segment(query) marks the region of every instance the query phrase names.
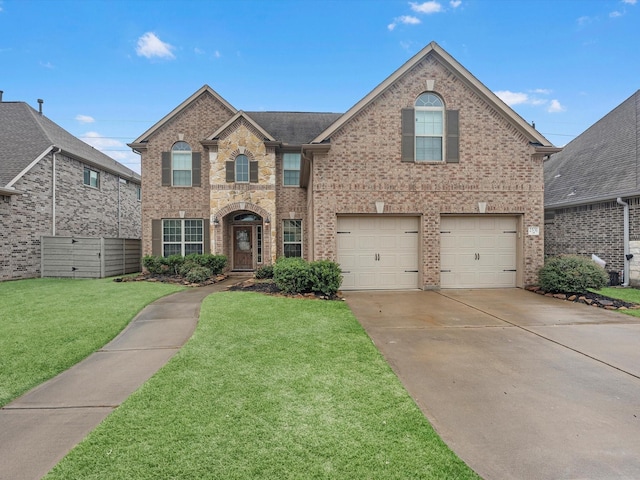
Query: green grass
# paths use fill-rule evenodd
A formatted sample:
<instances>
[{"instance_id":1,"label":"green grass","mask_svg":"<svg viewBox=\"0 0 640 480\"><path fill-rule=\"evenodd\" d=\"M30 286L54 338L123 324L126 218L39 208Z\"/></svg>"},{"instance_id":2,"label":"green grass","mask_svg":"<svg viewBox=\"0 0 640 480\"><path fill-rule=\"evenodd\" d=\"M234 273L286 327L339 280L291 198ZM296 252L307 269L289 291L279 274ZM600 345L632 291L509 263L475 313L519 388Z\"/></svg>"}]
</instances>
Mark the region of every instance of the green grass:
<instances>
[{"instance_id":1,"label":"green grass","mask_svg":"<svg viewBox=\"0 0 640 480\"><path fill-rule=\"evenodd\" d=\"M623 288L607 287L600 290L592 290L598 294L632 303L640 304L640 289L634 288ZM627 310L618 310L618 312L637 317L640 317L640 310L631 309Z\"/></svg>"},{"instance_id":2,"label":"green grass","mask_svg":"<svg viewBox=\"0 0 640 480\"><path fill-rule=\"evenodd\" d=\"M194 336L175 357L122 405L51 471L46 479L302 479L479 479L439 438L344 303L293 299L243 292L224 292L209 296L203 303L200 321Z\"/></svg>"},{"instance_id":3,"label":"green grass","mask_svg":"<svg viewBox=\"0 0 640 480\"><path fill-rule=\"evenodd\" d=\"M35 279L0 283L0 407L23 393L72 366L106 344L119 333L140 310L155 299L183 288L165 284L141 282L115 282L111 279L89 280Z\"/></svg>"}]
</instances>

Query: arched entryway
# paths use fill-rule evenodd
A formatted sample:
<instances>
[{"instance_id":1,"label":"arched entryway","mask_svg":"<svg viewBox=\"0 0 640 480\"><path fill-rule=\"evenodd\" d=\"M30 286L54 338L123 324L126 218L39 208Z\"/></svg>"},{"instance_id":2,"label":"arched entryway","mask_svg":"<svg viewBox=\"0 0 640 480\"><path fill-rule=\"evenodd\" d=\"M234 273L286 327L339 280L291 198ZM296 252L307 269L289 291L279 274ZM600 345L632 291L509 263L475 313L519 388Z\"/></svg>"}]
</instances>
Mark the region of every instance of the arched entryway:
<instances>
[{"instance_id":1,"label":"arched entryway","mask_svg":"<svg viewBox=\"0 0 640 480\"><path fill-rule=\"evenodd\" d=\"M253 270L264 261L264 237L263 218L254 212L234 212L229 215L226 223L228 224L230 236L230 257L232 269L236 271L242 271Z\"/></svg>"}]
</instances>

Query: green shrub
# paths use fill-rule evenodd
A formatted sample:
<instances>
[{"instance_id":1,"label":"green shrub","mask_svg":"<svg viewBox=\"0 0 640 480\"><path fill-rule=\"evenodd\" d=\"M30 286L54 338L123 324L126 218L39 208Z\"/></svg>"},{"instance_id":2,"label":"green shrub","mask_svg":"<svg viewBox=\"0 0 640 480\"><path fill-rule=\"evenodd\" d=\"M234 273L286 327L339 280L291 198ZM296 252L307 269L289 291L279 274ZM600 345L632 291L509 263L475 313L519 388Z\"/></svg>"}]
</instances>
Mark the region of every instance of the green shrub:
<instances>
[{"instance_id":1,"label":"green shrub","mask_svg":"<svg viewBox=\"0 0 640 480\"><path fill-rule=\"evenodd\" d=\"M544 290L549 292L568 293L585 293L590 289L601 289L608 285L609 278L604 269L596 264L590 259L573 255L561 255L563 256L553 257L547 259L544 266L538 271L538 286Z\"/></svg>"},{"instance_id":2,"label":"green shrub","mask_svg":"<svg viewBox=\"0 0 640 480\"><path fill-rule=\"evenodd\" d=\"M211 270L203 266L198 265L194 265L185 275L185 279L191 283L201 283L209 279L212 275Z\"/></svg>"},{"instance_id":3,"label":"green shrub","mask_svg":"<svg viewBox=\"0 0 640 480\"><path fill-rule=\"evenodd\" d=\"M254 275L256 279L268 279L273 278L274 274L273 269L273 265L264 265L258 268L257 268Z\"/></svg>"},{"instance_id":4,"label":"green shrub","mask_svg":"<svg viewBox=\"0 0 640 480\"><path fill-rule=\"evenodd\" d=\"M196 259L189 255L185 259L179 267L178 272L181 276L186 277L190 270L196 267L203 267Z\"/></svg>"},{"instance_id":5,"label":"green shrub","mask_svg":"<svg viewBox=\"0 0 640 480\"><path fill-rule=\"evenodd\" d=\"M273 268L273 277L277 287L282 291L286 293L302 293L310 291L311 282L310 273L310 267L308 262L301 258L293 258L281 257L276 262Z\"/></svg>"},{"instance_id":6,"label":"green shrub","mask_svg":"<svg viewBox=\"0 0 640 480\"><path fill-rule=\"evenodd\" d=\"M161 274L165 272L167 268L163 261L163 257L152 255L147 255L143 257L142 262L143 267L151 274Z\"/></svg>"},{"instance_id":7,"label":"green shrub","mask_svg":"<svg viewBox=\"0 0 640 480\"><path fill-rule=\"evenodd\" d=\"M179 274L180 267L184 261L184 257L178 254L174 254L164 258L163 260L165 264L169 267L169 271L173 274Z\"/></svg>"},{"instance_id":8,"label":"green shrub","mask_svg":"<svg viewBox=\"0 0 640 480\"><path fill-rule=\"evenodd\" d=\"M327 260L322 260L318 261L310 262L310 269L311 289L313 292L320 293L327 296L332 296L336 294L340 287L342 280L341 269L337 263Z\"/></svg>"},{"instance_id":9,"label":"green shrub","mask_svg":"<svg viewBox=\"0 0 640 480\"><path fill-rule=\"evenodd\" d=\"M209 269L212 273L212 275L218 275L223 272L227 265L227 257L223 255L204 254L199 256L198 260L201 265Z\"/></svg>"}]
</instances>

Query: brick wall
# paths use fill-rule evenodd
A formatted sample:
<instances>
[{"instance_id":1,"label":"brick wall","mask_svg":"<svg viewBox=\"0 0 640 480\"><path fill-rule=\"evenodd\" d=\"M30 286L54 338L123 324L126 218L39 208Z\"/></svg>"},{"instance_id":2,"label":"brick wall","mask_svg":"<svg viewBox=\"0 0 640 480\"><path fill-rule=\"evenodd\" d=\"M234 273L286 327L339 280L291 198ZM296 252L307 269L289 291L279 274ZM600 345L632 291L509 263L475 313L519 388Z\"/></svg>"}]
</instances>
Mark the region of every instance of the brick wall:
<instances>
[{"instance_id":1,"label":"brick wall","mask_svg":"<svg viewBox=\"0 0 640 480\"><path fill-rule=\"evenodd\" d=\"M375 200L385 201L385 214L406 214L421 215L423 219L422 243L422 285L427 288L440 286L439 224L441 214L478 214L478 202L487 202L487 214L507 214L520 216L525 232L527 226L539 226L542 234L538 236L521 235L520 284L535 283L536 271L543 263L543 178L542 159L531 155L529 140L455 74L449 71L433 57L428 57L390 87L332 136L329 154L314 155L313 178L315 253L318 258L336 259L335 223L337 214L375 214ZM435 79L434 91L444 99L447 110L459 110L460 148L460 163L401 163L401 108L413 106L415 100L426 88L426 79Z\"/></svg>"},{"instance_id":2,"label":"brick wall","mask_svg":"<svg viewBox=\"0 0 640 480\"><path fill-rule=\"evenodd\" d=\"M4 198L0 203L0 280L40 277L40 236L52 234L52 155L47 155L15 184L15 188L26 193ZM56 234L62 236L72 235L118 237L118 177L100 170L100 189L83 186L84 165L79 161L57 154L56 159ZM120 184L120 237L140 238L141 223L140 204L136 196L136 184Z\"/></svg>"},{"instance_id":3,"label":"brick wall","mask_svg":"<svg viewBox=\"0 0 640 480\"><path fill-rule=\"evenodd\" d=\"M593 253L608 263L604 268L608 271L622 271L624 267L624 207L615 201L609 201L560 209L548 210L545 225L545 256L554 256L562 254L575 254L590 257ZM624 199L629 205L630 233L630 242L640 241L640 196L629 199ZM637 270L640 263L640 258L634 257L631 262L631 270Z\"/></svg>"}]
</instances>

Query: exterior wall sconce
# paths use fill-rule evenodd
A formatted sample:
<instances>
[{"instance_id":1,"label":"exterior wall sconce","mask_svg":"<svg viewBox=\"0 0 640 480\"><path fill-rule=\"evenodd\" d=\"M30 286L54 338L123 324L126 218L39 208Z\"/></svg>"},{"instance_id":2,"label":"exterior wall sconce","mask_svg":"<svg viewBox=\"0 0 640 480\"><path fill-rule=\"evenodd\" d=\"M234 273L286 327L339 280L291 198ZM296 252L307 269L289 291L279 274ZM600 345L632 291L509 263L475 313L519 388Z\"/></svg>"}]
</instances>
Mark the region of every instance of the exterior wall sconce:
<instances>
[{"instance_id":1,"label":"exterior wall sconce","mask_svg":"<svg viewBox=\"0 0 640 480\"><path fill-rule=\"evenodd\" d=\"M384 211L385 202L383 201L377 201L375 202L376 212L379 214L383 213Z\"/></svg>"},{"instance_id":2,"label":"exterior wall sconce","mask_svg":"<svg viewBox=\"0 0 640 480\"><path fill-rule=\"evenodd\" d=\"M486 202L478 202L478 207L479 213L483 214L486 212L486 208L487 204Z\"/></svg>"},{"instance_id":3,"label":"exterior wall sconce","mask_svg":"<svg viewBox=\"0 0 640 480\"><path fill-rule=\"evenodd\" d=\"M219 221L217 217L214 217L213 221L213 225L215 225L215 226L219 225Z\"/></svg>"},{"instance_id":4,"label":"exterior wall sconce","mask_svg":"<svg viewBox=\"0 0 640 480\"><path fill-rule=\"evenodd\" d=\"M266 217L264 222L266 223L264 224L270 224L271 220L270 221L270 217Z\"/></svg>"}]
</instances>

